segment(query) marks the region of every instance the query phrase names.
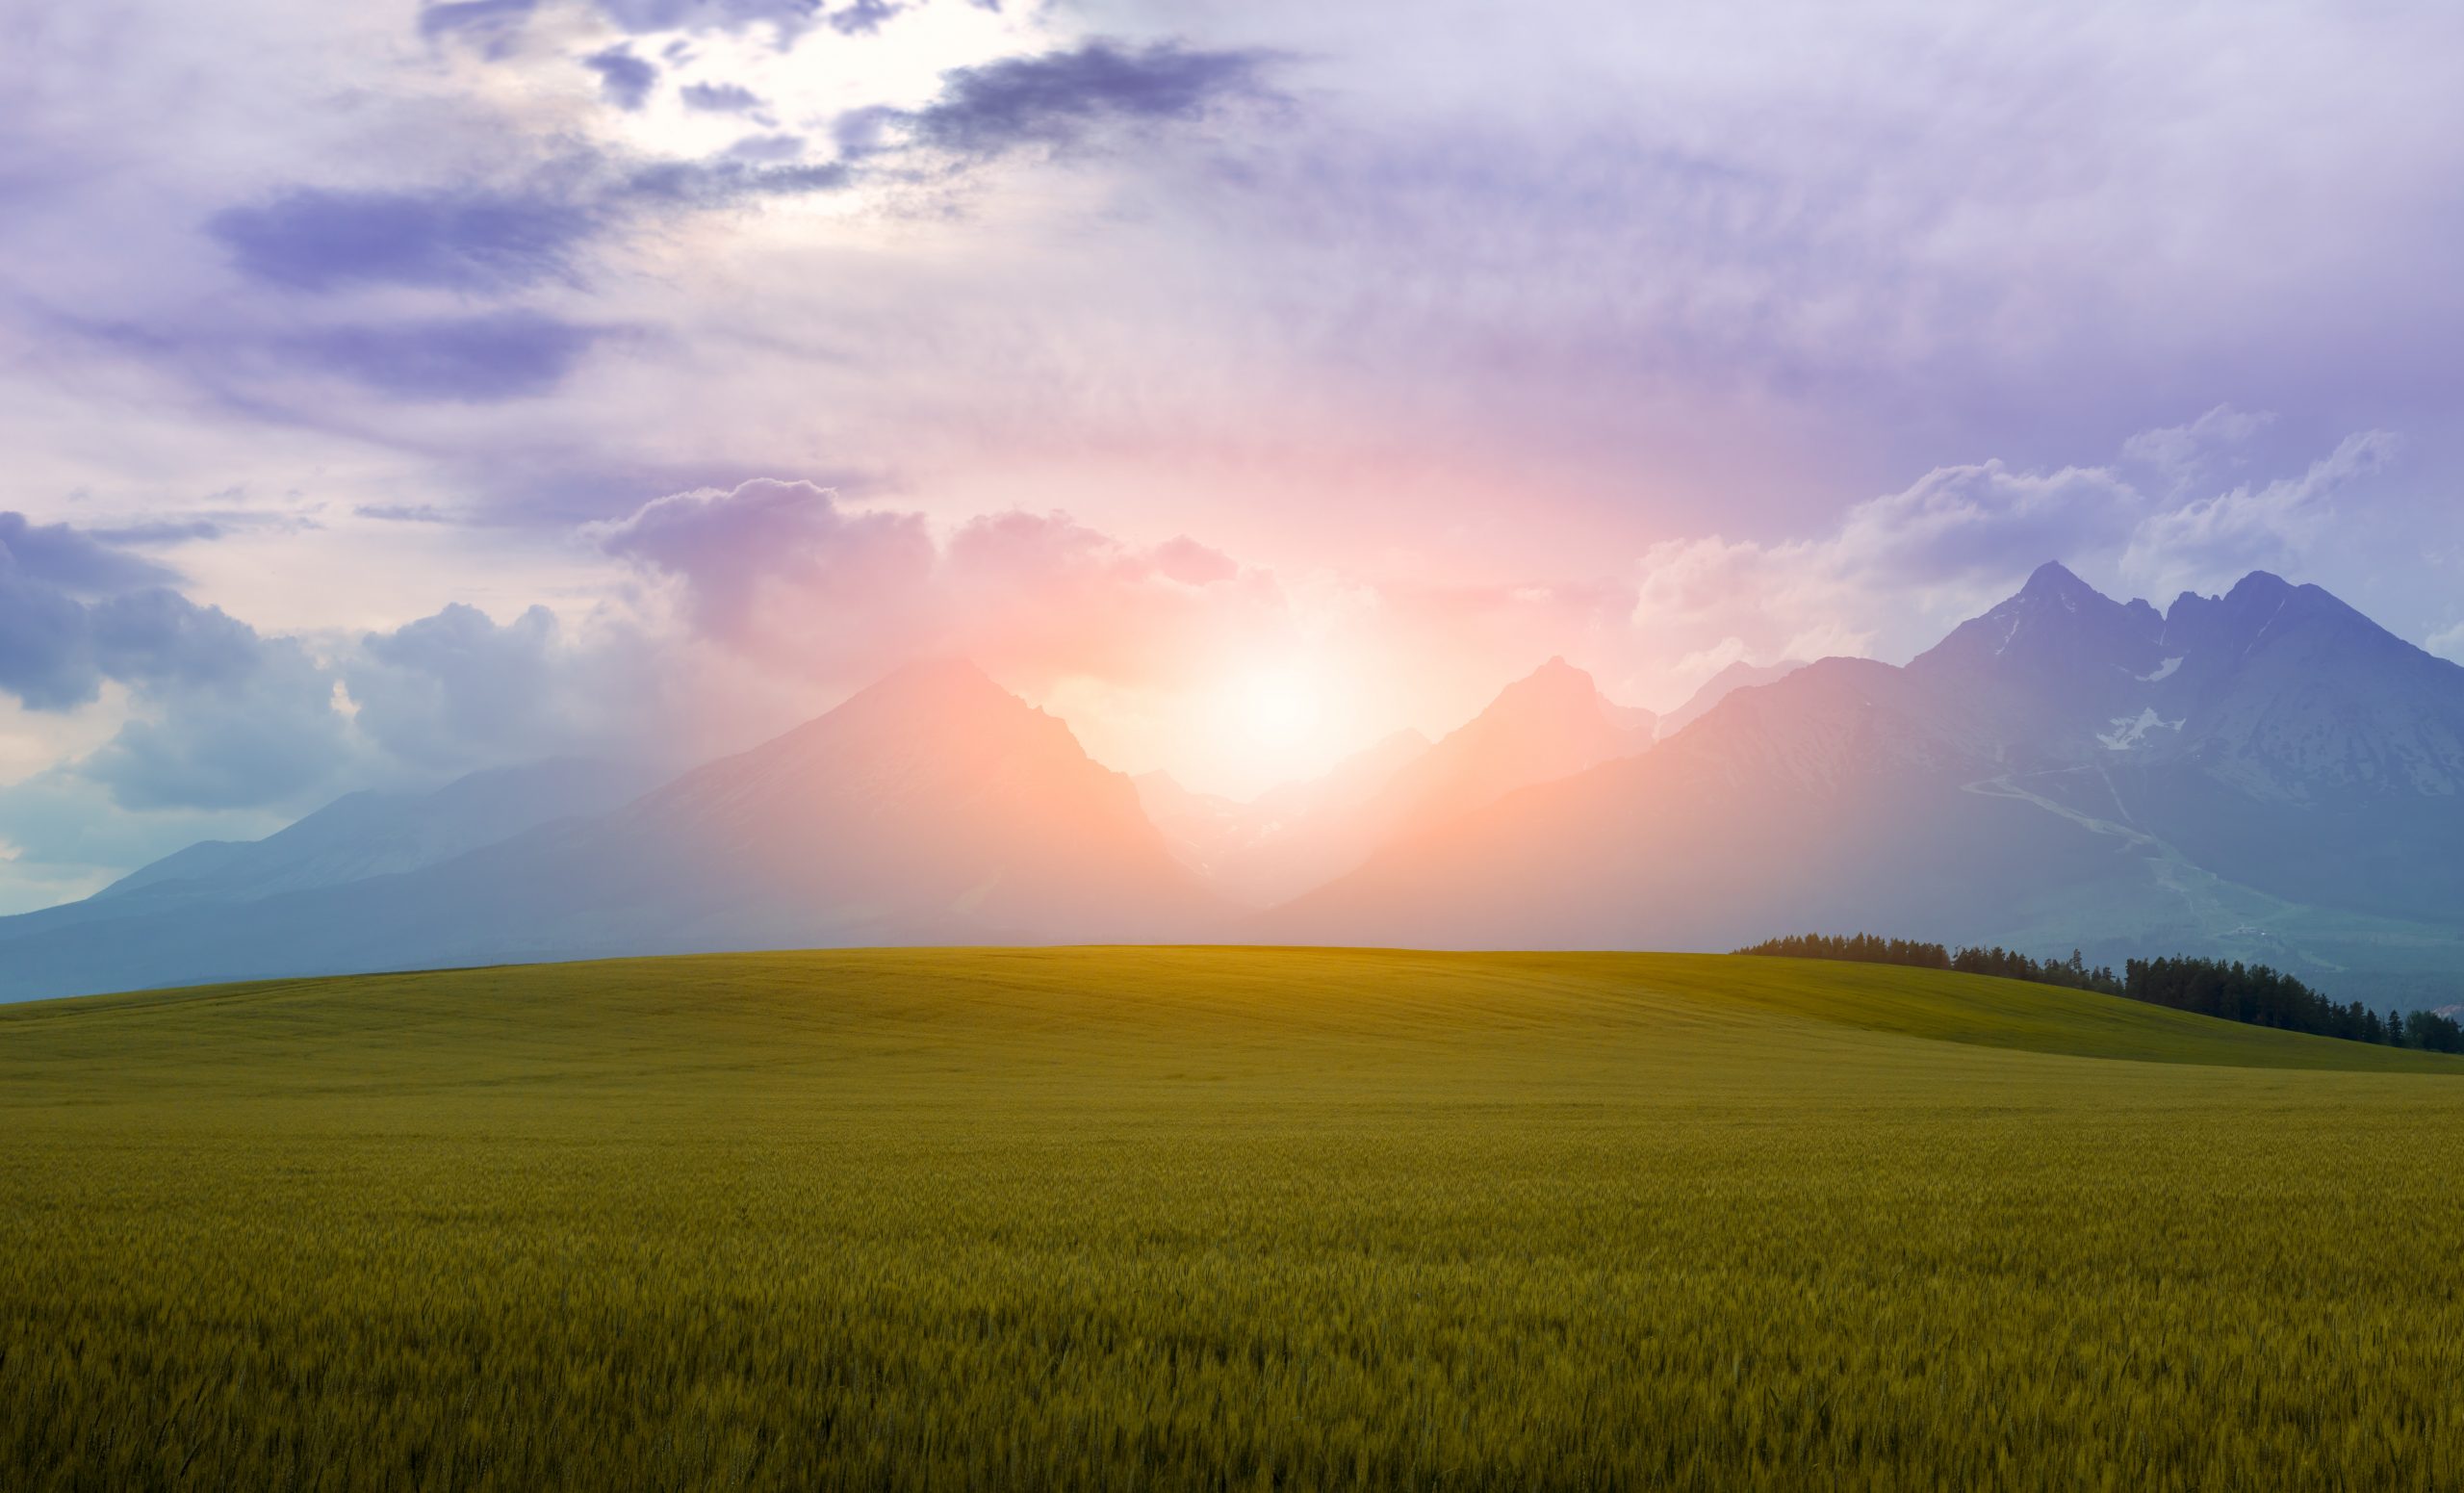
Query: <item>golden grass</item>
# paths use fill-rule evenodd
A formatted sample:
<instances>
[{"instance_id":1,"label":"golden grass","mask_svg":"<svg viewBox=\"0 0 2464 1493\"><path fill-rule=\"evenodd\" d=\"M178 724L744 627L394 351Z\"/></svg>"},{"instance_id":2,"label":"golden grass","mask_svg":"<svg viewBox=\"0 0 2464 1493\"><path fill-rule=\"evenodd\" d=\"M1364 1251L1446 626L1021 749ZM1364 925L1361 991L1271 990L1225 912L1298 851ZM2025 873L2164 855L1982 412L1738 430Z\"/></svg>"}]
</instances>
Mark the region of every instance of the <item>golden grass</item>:
<instances>
[{"instance_id":1,"label":"golden grass","mask_svg":"<svg viewBox=\"0 0 2464 1493\"><path fill-rule=\"evenodd\" d=\"M0 1009L0 1483L13 1487L2109 1486L2138 1488L2451 1486L2464 1480L2464 1314L2451 1269L2463 1231L2464 1062L2260 1031L2064 991L1876 966L1729 958L1202 950L945 951L720 957L316 981Z\"/></svg>"}]
</instances>

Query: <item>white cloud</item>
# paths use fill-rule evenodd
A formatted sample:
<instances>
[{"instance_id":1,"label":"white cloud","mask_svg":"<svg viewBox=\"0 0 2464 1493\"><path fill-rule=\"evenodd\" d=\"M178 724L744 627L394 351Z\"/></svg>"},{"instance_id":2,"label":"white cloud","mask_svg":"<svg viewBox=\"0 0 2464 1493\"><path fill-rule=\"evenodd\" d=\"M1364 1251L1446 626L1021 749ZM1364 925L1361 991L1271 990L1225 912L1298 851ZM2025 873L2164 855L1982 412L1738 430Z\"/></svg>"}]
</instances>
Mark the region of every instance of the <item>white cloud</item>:
<instances>
[{"instance_id":1,"label":"white cloud","mask_svg":"<svg viewBox=\"0 0 2464 1493\"><path fill-rule=\"evenodd\" d=\"M1826 536L1765 544L1712 536L1656 544L1642 556L1634 625L1681 656L1672 673L1685 676L1709 656L1812 657L1839 652L1906 656L2006 595L2038 564L2059 560L2107 588L2169 598L2182 588L2220 588L2255 567L2298 569L2333 519L2336 501L2386 468L2399 445L2387 431L2361 431L2297 475L2188 501L2143 492L2118 468L2097 466L2024 472L1998 460L1935 469L1906 489L1860 503ZM2136 461L2197 450L2218 429L2253 430L2251 419L2212 410L2197 423L2132 438Z\"/></svg>"},{"instance_id":2,"label":"white cloud","mask_svg":"<svg viewBox=\"0 0 2464 1493\"><path fill-rule=\"evenodd\" d=\"M2272 413L2241 411L2228 404L2218 404L2189 424L2143 431L2123 443L2122 459L2144 466L2156 474L2168 493L2177 493L2213 474L2219 467L2235 461L2243 449L2276 419Z\"/></svg>"},{"instance_id":3,"label":"white cloud","mask_svg":"<svg viewBox=\"0 0 2464 1493\"><path fill-rule=\"evenodd\" d=\"M2335 516L2335 501L2363 480L2383 471L2396 457L2400 443L2390 432L2373 430L2352 434L2297 476L2280 477L2255 489L2246 485L2150 515L2136 528L2119 561L2123 572L2165 597L2183 589L2219 589L2252 569L2293 567L2315 548Z\"/></svg>"}]
</instances>

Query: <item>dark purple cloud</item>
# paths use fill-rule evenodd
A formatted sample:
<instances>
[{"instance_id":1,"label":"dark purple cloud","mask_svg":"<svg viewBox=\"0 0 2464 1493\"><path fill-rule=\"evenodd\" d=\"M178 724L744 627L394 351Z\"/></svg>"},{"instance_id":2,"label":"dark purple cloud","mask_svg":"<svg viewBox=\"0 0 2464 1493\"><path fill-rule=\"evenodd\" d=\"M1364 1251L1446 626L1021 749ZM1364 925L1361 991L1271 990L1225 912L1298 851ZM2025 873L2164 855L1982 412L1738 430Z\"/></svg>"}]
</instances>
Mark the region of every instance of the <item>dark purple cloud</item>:
<instances>
[{"instance_id":1,"label":"dark purple cloud","mask_svg":"<svg viewBox=\"0 0 2464 1493\"><path fill-rule=\"evenodd\" d=\"M575 249L600 226L594 213L554 195L506 195L452 190L372 192L296 189L261 205L227 209L210 219L207 230L226 247L238 267L255 278L291 289L324 292L359 284L387 283L475 291L499 291L569 275Z\"/></svg>"},{"instance_id":2,"label":"dark purple cloud","mask_svg":"<svg viewBox=\"0 0 2464 1493\"><path fill-rule=\"evenodd\" d=\"M1196 117L1228 96L1258 91L1267 53L1193 49L1170 42L1134 48L1099 39L1071 51L1004 61L949 72L939 100L907 116L919 142L965 155L991 156L1023 144L1062 144L1076 139L1090 126L1108 120L1166 120Z\"/></svg>"},{"instance_id":3,"label":"dark purple cloud","mask_svg":"<svg viewBox=\"0 0 2464 1493\"><path fill-rule=\"evenodd\" d=\"M89 623L95 664L106 677L131 683L213 685L234 682L253 668L263 641L254 630L217 607L201 606L165 586L106 599L90 607Z\"/></svg>"},{"instance_id":4,"label":"dark purple cloud","mask_svg":"<svg viewBox=\"0 0 2464 1493\"><path fill-rule=\"evenodd\" d=\"M605 331L532 312L508 311L482 315L394 323L336 327L297 339L290 348L297 358L385 393L411 399L483 402L538 395L555 387Z\"/></svg>"},{"instance_id":5,"label":"dark purple cloud","mask_svg":"<svg viewBox=\"0 0 2464 1493\"><path fill-rule=\"evenodd\" d=\"M845 636L781 639L762 624L781 591L794 594L834 635L864 631L902 631L922 608L937 552L923 520L913 513L851 513L840 507L834 493L808 482L762 478L745 482L731 491L705 490L660 497L621 522L600 527L595 534L605 553L683 579L696 631L741 647L846 647Z\"/></svg>"},{"instance_id":6,"label":"dark purple cloud","mask_svg":"<svg viewBox=\"0 0 2464 1493\"><path fill-rule=\"evenodd\" d=\"M95 700L106 679L142 687L219 683L244 669L258 643L255 632L216 608L198 606L162 583L173 578L166 568L65 525L32 525L19 513L0 513L0 688L33 710L67 710Z\"/></svg>"},{"instance_id":7,"label":"dark purple cloud","mask_svg":"<svg viewBox=\"0 0 2464 1493\"><path fill-rule=\"evenodd\" d=\"M32 526L20 513L0 513L0 688L33 710L66 710L95 700L106 679L145 690L218 686L248 672L262 641L253 630L215 607L199 606L166 584L170 571L65 525Z\"/></svg>"},{"instance_id":8,"label":"dark purple cloud","mask_svg":"<svg viewBox=\"0 0 2464 1493\"><path fill-rule=\"evenodd\" d=\"M751 113L762 107L762 99L749 90L734 84L697 84L686 85L679 94L687 108L702 112L724 113Z\"/></svg>"},{"instance_id":9,"label":"dark purple cloud","mask_svg":"<svg viewBox=\"0 0 2464 1493\"><path fill-rule=\"evenodd\" d=\"M600 76L603 95L619 108L629 111L638 110L645 104L655 85L660 72L654 64L633 55L627 46L618 45L586 57L582 64Z\"/></svg>"},{"instance_id":10,"label":"dark purple cloud","mask_svg":"<svg viewBox=\"0 0 2464 1493\"><path fill-rule=\"evenodd\" d=\"M792 37L811 24L823 12L822 0L599 0L598 9L618 27L635 33L685 30L737 31L759 25L774 25L783 37Z\"/></svg>"},{"instance_id":11,"label":"dark purple cloud","mask_svg":"<svg viewBox=\"0 0 2464 1493\"><path fill-rule=\"evenodd\" d=\"M98 694L102 677L92 661L86 606L60 588L44 584L0 565L0 690L13 695L29 709L63 710L92 701Z\"/></svg>"},{"instance_id":12,"label":"dark purple cloud","mask_svg":"<svg viewBox=\"0 0 2464 1493\"><path fill-rule=\"evenodd\" d=\"M748 135L727 147L725 154L727 160L761 164L772 164L796 160L804 154L805 142L801 137L786 133Z\"/></svg>"},{"instance_id":13,"label":"dark purple cloud","mask_svg":"<svg viewBox=\"0 0 2464 1493\"><path fill-rule=\"evenodd\" d=\"M879 30L882 25L909 8L906 4L892 4L886 0L853 0L850 4L829 13L827 17L828 24L840 35L869 35ZM997 10L997 1L988 8Z\"/></svg>"},{"instance_id":14,"label":"dark purple cloud","mask_svg":"<svg viewBox=\"0 0 2464 1493\"><path fill-rule=\"evenodd\" d=\"M842 190L856 178L853 170L843 160L789 165L768 164L756 153L752 158L729 156L703 160L668 162L641 168L629 177L624 190L629 198L680 208L711 208L763 196L787 196Z\"/></svg>"},{"instance_id":15,"label":"dark purple cloud","mask_svg":"<svg viewBox=\"0 0 2464 1493\"><path fill-rule=\"evenodd\" d=\"M152 560L128 553L97 536L64 524L37 525L18 512L0 512L0 575L10 575L69 594L90 596L115 593L164 583L174 574Z\"/></svg>"}]
</instances>

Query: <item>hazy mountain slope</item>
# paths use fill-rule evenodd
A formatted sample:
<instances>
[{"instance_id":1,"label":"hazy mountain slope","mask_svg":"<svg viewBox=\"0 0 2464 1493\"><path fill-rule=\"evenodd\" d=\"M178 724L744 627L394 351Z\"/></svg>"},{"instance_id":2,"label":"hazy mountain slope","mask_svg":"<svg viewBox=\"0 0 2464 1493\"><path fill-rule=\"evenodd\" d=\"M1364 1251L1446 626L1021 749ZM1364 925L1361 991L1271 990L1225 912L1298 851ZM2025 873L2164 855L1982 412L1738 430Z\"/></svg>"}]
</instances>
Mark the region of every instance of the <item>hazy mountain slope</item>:
<instances>
[{"instance_id":1,"label":"hazy mountain slope","mask_svg":"<svg viewBox=\"0 0 2464 1493\"><path fill-rule=\"evenodd\" d=\"M1136 779L1142 805L1179 859L1234 900L1261 907L1300 892L1357 863L1374 839L1375 828L1363 818L1366 810L1397 773L1431 749L1429 741L1415 730L1391 734L1314 779L1282 785L1248 802L1192 792L1162 772Z\"/></svg>"},{"instance_id":2,"label":"hazy mountain slope","mask_svg":"<svg viewBox=\"0 0 2464 1493\"><path fill-rule=\"evenodd\" d=\"M1402 767L1366 806L1365 818L1377 839L1415 835L1483 807L1519 788L1578 773L1601 762L1643 751L1652 744L1656 717L1648 710L1617 706L1600 694L1590 675L1554 656L1530 675L1507 686L1478 716Z\"/></svg>"},{"instance_id":3,"label":"hazy mountain slope","mask_svg":"<svg viewBox=\"0 0 2464 1493\"><path fill-rule=\"evenodd\" d=\"M1512 794L1480 811L1394 842L1354 874L1266 916L1262 939L1494 947L1703 947L1740 942L1757 927L1824 926L1880 918L1929 933L1951 929L2040 888L2108 873L2114 846L2024 802L1964 794L1962 781L1991 771L1990 756L1928 719L1926 699L1895 669L1862 660L1832 659L1809 666L1779 685L1742 692L1652 753Z\"/></svg>"},{"instance_id":4,"label":"hazy mountain slope","mask_svg":"<svg viewBox=\"0 0 2464 1493\"><path fill-rule=\"evenodd\" d=\"M1705 682L1683 705L1658 718L1655 734L1662 738L1676 734L1736 690L1775 682L1806 665L1804 660L1791 659L1769 665L1755 665L1741 661L1729 664Z\"/></svg>"},{"instance_id":5,"label":"hazy mountain slope","mask_svg":"<svg viewBox=\"0 0 2464 1493\"><path fill-rule=\"evenodd\" d=\"M2049 565L2015 598L1909 664L1909 673L1938 693L1945 717L1964 715L1993 741L2029 789L2080 811L2118 819L2178 850L2190 862L2276 897L2378 916L2455 920L2464 908L2464 670L2398 639L2323 589L2254 573L2220 599L2184 595L2162 616L2141 602L2122 608Z\"/></svg>"},{"instance_id":6,"label":"hazy mountain slope","mask_svg":"<svg viewBox=\"0 0 2464 1493\"><path fill-rule=\"evenodd\" d=\"M2464 975L2464 673L2391 636L2323 591L2254 575L2222 599L2183 598L2168 614L2104 598L2057 566L2045 567L2019 593L1905 667L1832 659L1732 696L1646 756L1513 795L1454 824L1396 842L1356 872L1261 919L1262 939L1511 946L1722 947L1776 930L1866 927L1951 940L2010 940L2053 952L2073 944L2113 957L2158 947L2268 958L2347 990L2378 976L2407 996Z\"/></svg>"},{"instance_id":7,"label":"hazy mountain slope","mask_svg":"<svg viewBox=\"0 0 2464 1493\"><path fill-rule=\"evenodd\" d=\"M199 847L89 903L0 922L0 991L18 996L258 975L605 954L859 943L1249 940L1497 947L1721 948L1784 931L1866 929L2114 960L2157 949L2268 960L2339 993L2437 1005L2464 991L2464 672L2387 633L2323 591L2254 574L2222 597L2121 605L2049 565L2017 593L1901 669L1867 660L1827 659L1726 697L1656 746L1647 713L1614 708L1580 672L1553 660L1435 746L1399 739L1319 783L1263 798L1212 853L1218 885L1255 891L1322 866L1330 881L1239 924L1189 865L1191 822L1224 806L1131 781L1090 760L1065 727L960 663L908 669L805 727L599 814L562 820L408 872L234 899L200 888L277 888L430 853L441 837L389 839L369 827L377 807L352 800L256 846ZM1183 837L1177 850L1148 818L1142 796Z\"/></svg>"},{"instance_id":8,"label":"hazy mountain slope","mask_svg":"<svg viewBox=\"0 0 2464 1493\"><path fill-rule=\"evenodd\" d=\"M969 664L912 667L860 694L834 711L754 751L692 772L580 834L608 839L611 852L658 847L735 897L710 901L717 925L748 932L940 926L953 932L1115 940L1183 934L1214 908L1193 876L1173 861L1127 778L1088 759L1065 723L1016 700Z\"/></svg>"},{"instance_id":9,"label":"hazy mountain slope","mask_svg":"<svg viewBox=\"0 0 2464 1493\"><path fill-rule=\"evenodd\" d=\"M1260 907L1292 897L1358 866L1382 845L1428 832L1523 787L1578 773L1604 761L1649 749L1655 737L1656 717L1648 710L1615 705L1600 693L1589 675L1556 658L1504 688L1477 717L1432 745L1413 732L1394 735L1318 780L1275 789L1248 806L1190 793L1166 778L1142 785L1144 804L1184 860L1233 898Z\"/></svg>"},{"instance_id":10,"label":"hazy mountain slope","mask_svg":"<svg viewBox=\"0 0 2464 1493\"><path fill-rule=\"evenodd\" d=\"M0 918L0 991L4 989L9 945L56 930L152 915L186 906L222 904L341 884L431 865L557 819L607 811L654 784L656 775L642 766L600 759L562 759L475 773L425 794L353 793L259 841L200 841L141 868L84 900Z\"/></svg>"},{"instance_id":11,"label":"hazy mountain slope","mask_svg":"<svg viewBox=\"0 0 2464 1493\"><path fill-rule=\"evenodd\" d=\"M608 814L552 824L422 870L225 906L167 908L0 944L0 990L13 996L270 975L628 953L859 943L1187 940L1214 930L1223 910L1168 853L1126 779L1089 760L1064 724L1027 707L966 664L906 669L817 720L750 752L697 769Z\"/></svg>"},{"instance_id":12,"label":"hazy mountain slope","mask_svg":"<svg viewBox=\"0 0 2464 1493\"><path fill-rule=\"evenodd\" d=\"M1211 876L1226 852L1245 840L1251 833L1250 806L1224 796L1196 792L1185 786L1168 771L1156 770L1132 778L1143 812L1159 831L1175 859L1202 876Z\"/></svg>"},{"instance_id":13,"label":"hazy mountain slope","mask_svg":"<svg viewBox=\"0 0 2464 1493\"><path fill-rule=\"evenodd\" d=\"M193 897L217 900L238 900L419 869L559 818L603 812L652 787L658 779L650 769L628 763L569 758L476 773L426 794L351 793L264 839L251 842L205 841L143 867L95 893L97 899Z\"/></svg>"}]
</instances>

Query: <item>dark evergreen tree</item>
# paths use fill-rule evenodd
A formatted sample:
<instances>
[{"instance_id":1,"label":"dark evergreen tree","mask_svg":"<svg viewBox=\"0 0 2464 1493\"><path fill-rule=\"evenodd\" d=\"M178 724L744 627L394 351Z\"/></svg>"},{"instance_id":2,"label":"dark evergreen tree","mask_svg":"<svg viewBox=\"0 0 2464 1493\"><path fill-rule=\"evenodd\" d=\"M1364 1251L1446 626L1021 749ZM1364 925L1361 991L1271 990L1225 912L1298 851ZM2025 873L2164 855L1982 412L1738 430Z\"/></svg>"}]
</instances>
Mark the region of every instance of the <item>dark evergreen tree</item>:
<instances>
[{"instance_id":1,"label":"dark evergreen tree","mask_svg":"<svg viewBox=\"0 0 2464 1493\"><path fill-rule=\"evenodd\" d=\"M1742 954L1901 965L2047 984L2106 993L2244 1023L2349 1040L2464 1053L2464 1025L2430 1012L2375 1014L2358 1000L2340 1006L2295 977L2261 965L2185 957L2126 960L2118 975L2109 966L2089 969L2082 950L2074 949L2066 960L2042 960L1997 946L1949 949L1942 945L1861 934L1845 937L1810 934L1773 940L1736 952Z\"/></svg>"}]
</instances>

